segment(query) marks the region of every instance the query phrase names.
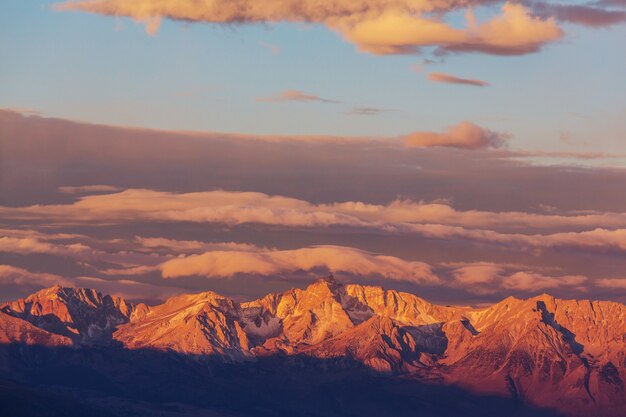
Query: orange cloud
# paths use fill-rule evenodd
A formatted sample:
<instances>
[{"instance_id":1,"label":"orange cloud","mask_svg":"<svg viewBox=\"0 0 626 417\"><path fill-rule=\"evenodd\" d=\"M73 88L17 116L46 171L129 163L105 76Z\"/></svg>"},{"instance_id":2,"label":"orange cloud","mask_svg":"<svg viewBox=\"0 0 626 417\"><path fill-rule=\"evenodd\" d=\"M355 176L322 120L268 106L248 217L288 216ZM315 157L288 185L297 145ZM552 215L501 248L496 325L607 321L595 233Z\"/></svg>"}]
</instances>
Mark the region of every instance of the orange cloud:
<instances>
[{"instance_id":1,"label":"orange cloud","mask_svg":"<svg viewBox=\"0 0 626 417\"><path fill-rule=\"evenodd\" d=\"M428 79L432 81L437 82L455 84L469 85L483 87L490 85L487 82L475 79L469 79L461 78L443 73L436 72L428 74Z\"/></svg>"},{"instance_id":2,"label":"orange cloud","mask_svg":"<svg viewBox=\"0 0 626 417\"><path fill-rule=\"evenodd\" d=\"M506 3L502 6L502 14L479 25L470 10L467 14L468 29L457 29L441 21L406 13L400 10L391 10L378 14L366 14L337 19L329 24L343 34L345 38L358 46L361 50L376 54L392 54L415 53L419 47L435 46L445 51L466 52L480 52L498 55L521 55L538 51L546 43L560 39L564 34L552 18L542 19L532 16L529 10L520 4Z\"/></svg>"},{"instance_id":3,"label":"orange cloud","mask_svg":"<svg viewBox=\"0 0 626 417\"><path fill-rule=\"evenodd\" d=\"M205 276L211 278L223 278L241 274L264 275L262 276L293 274L299 272L312 272L320 270L335 273L344 273L361 276L379 276L387 279L432 284L439 284L439 279L432 271L429 265L421 262L407 261L391 256L378 255L352 248L336 246L318 246L294 250L246 251L216 251L169 260L160 266L164 278L176 278L195 275Z\"/></svg>"},{"instance_id":4,"label":"orange cloud","mask_svg":"<svg viewBox=\"0 0 626 417\"><path fill-rule=\"evenodd\" d=\"M451 147L465 149L499 148L505 145L509 135L492 131L469 122L462 122L447 129L445 133L427 132L415 132L404 137L404 142L407 147Z\"/></svg>"},{"instance_id":5,"label":"orange cloud","mask_svg":"<svg viewBox=\"0 0 626 417\"><path fill-rule=\"evenodd\" d=\"M127 16L146 24L149 33L155 33L161 18L222 24L264 22L268 23L289 22L321 24L342 34L344 38L357 45L361 50L377 54L413 53L419 47L434 46L449 50L480 52L505 55L518 55L537 51L546 43L561 38L562 32L551 18L545 20L532 16L529 10L520 4L506 3L502 6L502 15L479 25L468 11L468 29L458 29L424 14L434 12L441 14L465 7L489 3L488 0L449 0L427 1L392 0L379 1L361 0L341 0L333 2L275 0L259 1L249 0L198 2L191 0L174 0L165 2L157 0L140 0L131 2L124 0L85 0L67 2L55 7L59 10L78 10L114 16Z\"/></svg>"}]
</instances>

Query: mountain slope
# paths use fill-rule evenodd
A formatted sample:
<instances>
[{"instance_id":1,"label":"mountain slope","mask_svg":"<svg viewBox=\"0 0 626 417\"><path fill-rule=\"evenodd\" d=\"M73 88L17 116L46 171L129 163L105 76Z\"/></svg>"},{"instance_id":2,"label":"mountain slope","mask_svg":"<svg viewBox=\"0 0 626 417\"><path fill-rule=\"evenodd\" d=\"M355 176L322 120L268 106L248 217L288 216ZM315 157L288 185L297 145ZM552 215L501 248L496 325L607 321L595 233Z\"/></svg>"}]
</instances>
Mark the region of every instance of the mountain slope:
<instances>
[{"instance_id":1,"label":"mountain slope","mask_svg":"<svg viewBox=\"0 0 626 417\"><path fill-rule=\"evenodd\" d=\"M138 314L147 307L142 305L136 306L121 298L107 295L104 296L95 290L78 288L64 288L60 286L55 286L40 291L25 298L0 305L0 311L12 316L23 319L40 328L61 335L68 337L78 343L89 343L109 340L112 332L118 325L128 322L134 314Z\"/></svg>"},{"instance_id":2,"label":"mountain slope","mask_svg":"<svg viewBox=\"0 0 626 417\"><path fill-rule=\"evenodd\" d=\"M211 292L191 295L183 295L171 298L163 304L150 308L145 314L126 325L121 326L112 337L130 349L146 348L169 350L192 355L216 355L223 358L240 359L250 355L248 338L238 321L237 306L232 300Z\"/></svg>"},{"instance_id":3,"label":"mountain slope","mask_svg":"<svg viewBox=\"0 0 626 417\"><path fill-rule=\"evenodd\" d=\"M178 356L229 363L242 363L274 358L294 358L293 366L307 367L309 363L325 363L337 372L347 372L360 366L377 374L438 384L456 385L477 393L509 397L526 404L557 409L572 416L593 415L612 417L626 415L626 306L613 302L562 300L546 295L523 300L510 297L487 308L449 307L432 304L414 295L375 287L339 283L330 276L316 281L304 289L295 289L243 303L210 292L176 296L157 306L134 305L116 297L104 296L92 290L54 287L0 307L0 343L32 343L48 346L90 345L96 342L116 344L129 351L175 352Z\"/></svg>"}]
</instances>

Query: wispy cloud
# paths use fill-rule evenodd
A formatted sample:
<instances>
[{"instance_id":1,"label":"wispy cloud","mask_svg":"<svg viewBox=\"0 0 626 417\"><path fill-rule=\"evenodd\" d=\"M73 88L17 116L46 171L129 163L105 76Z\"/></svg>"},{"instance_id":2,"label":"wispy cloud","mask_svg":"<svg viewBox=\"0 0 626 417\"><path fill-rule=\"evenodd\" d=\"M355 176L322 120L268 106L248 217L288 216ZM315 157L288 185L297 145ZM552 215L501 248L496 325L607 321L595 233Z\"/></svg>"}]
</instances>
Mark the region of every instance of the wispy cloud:
<instances>
[{"instance_id":1,"label":"wispy cloud","mask_svg":"<svg viewBox=\"0 0 626 417\"><path fill-rule=\"evenodd\" d=\"M300 90L286 90L274 96L257 98L256 101L261 102L318 102L332 104L336 104L341 102L336 100L321 97L313 94L306 93Z\"/></svg>"},{"instance_id":2,"label":"wispy cloud","mask_svg":"<svg viewBox=\"0 0 626 417\"><path fill-rule=\"evenodd\" d=\"M354 106L350 111L346 112L347 115L368 116L375 116L384 113L389 112L394 110L390 109L380 108L375 107L363 106Z\"/></svg>"},{"instance_id":3,"label":"wispy cloud","mask_svg":"<svg viewBox=\"0 0 626 417\"><path fill-rule=\"evenodd\" d=\"M85 185L81 186L62 186L58 188L59 192L69 194L95 193L99 193L100 192L105 193L109 193L121 191L122 189L118 187L107 185Z\"/></svg>"},{"instance_id":4,"label":"wispy cloud","mask_svg":"<svg viewBox=\"0 0 626 417\"><path fill-rule=\"evenodd\" d=\"M481 80L476 79L472 79L462 78L451 75L445 73L437 72L433 72L428 75L428 79L435 82L455 84L468 85L481 87L485 87L490 84L486 82Z\"/></svg>"}]
</instances>

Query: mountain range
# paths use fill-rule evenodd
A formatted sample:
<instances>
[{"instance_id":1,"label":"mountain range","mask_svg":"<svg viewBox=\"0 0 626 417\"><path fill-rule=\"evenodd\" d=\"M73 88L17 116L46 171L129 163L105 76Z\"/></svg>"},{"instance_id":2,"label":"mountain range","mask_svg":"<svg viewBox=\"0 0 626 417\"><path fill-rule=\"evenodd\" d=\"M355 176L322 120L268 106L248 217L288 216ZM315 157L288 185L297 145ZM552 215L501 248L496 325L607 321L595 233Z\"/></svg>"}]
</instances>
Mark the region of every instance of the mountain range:
<instances>
[{"instance_id":1,"label":"mountain range","mask_svg":"<svg viewBox=\"0 0 626 417\"><path fill-rule=\"evenodd\" d=\"M375 415L475 416L525 415L621 417L626 415L626 305L617 302L558 299L546 294L527 299L507 298L488 307L440 306L411 294L370 286L338 283L332 276L316 280L306 288L271 294L255 300L241 303L212 292L175 296L158 305L137 304L88 289L57 286L41 290L27 297L0 305L0 411L2 415L185 416L265 416L293 415L312 416Z\"/></svg>"}]
</instances>

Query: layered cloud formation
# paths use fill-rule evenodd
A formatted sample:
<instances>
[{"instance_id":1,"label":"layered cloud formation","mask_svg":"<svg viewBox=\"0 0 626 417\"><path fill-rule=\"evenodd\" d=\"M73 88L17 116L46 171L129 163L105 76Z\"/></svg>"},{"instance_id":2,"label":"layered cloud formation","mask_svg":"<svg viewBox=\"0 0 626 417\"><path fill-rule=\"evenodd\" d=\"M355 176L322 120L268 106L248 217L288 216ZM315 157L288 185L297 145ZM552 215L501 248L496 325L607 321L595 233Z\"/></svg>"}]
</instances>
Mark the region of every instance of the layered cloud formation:
<instances>
[{"instance_id":1,"label":"layered cloud formation","mask_svg":"<svg viewBox=\"0 0 626 417\"><path fill-rule=\"evenodd\" d=\"M315 204L302 200L281 196L272 196L261 193L217 191L188 193L172 193L141 189L131 189L116 193L83 196L73 203L60 205L40 205L25 207L0 207L0 214L7 220L23 221L44 220L58 225L127 223L138 222L186 222L224 224L230 226L249 224L296 228L300 227L313 228L344 227L355 229L377 230L383 233L411 234L440 239L462 239L493 244L540 248L559 247L573 247L604 251L626 251L626 213L544 214L513 212L458 211L447 204L397 200L385 205L368 204L363 202L341 202L329 204ZM33 239L19 243L3 237L0 245L24 251L49 250L44 244ZM84 252L85 248L79 245L50 250ZM529 230L562 230L554 233L528 233Z\"/></svg>"},{"instance_id":2,"label":"layered cloud formation","mask_svg":"<svg viewBox=\"0 0 626 417\"><path fill-rule=\"evenodd\" d=\"M283 22L320 24L340 33L346 40L357 45L360 50L376 54L399 54L416 52L420 47L436 47L443 51L466 52L478 52L500 55L518 55L536 52L545 44L560 39L563 33L552 17L540 18L532 15L531 10L518 3L504 3L498 16L483 22L478 22L470 7L493 3L489 0L430 0L418 1L396 0L377 1L361 0L342 0L333 2L281 0L260 1L250 0L216 0L205 2L189 0L160 1L156 0L87 0L74 2L66 2L56 7L60 10L78 10L114 16L128 16L138 21L145 22L149 33L155 33L162 18L191 22L202 22L220 24L275 23ZM438 16L466 8L466 28L454 27Z\"/></svg>"},{"instance_id":3,"label":"layered cloud formation","mask_svg":"<svg viewBox=\"0 0 626 417\"><path fill-rule=\"evenodd\" d=\"M163 298L183 291L180 287L168 285L164 282L157 285L145 281L155 281L155 273L166 280L199 277L215 280L232 279L239 276L278 279L298 279L333 273L350 280L382 279L386 282L405 282L418 285L460 289L474 294L529 293L554 289L567 289L577 292L588 292L588 278L580 275L555 275L536 267L482 262L432 265L426 262L405 260L395 256L379 254L344 246L316 246L285 250L261 247L247 243L186 241L164 238L150 238L137 236L130 240L119 239L104 241L78 235L63 238L59 235L42 233L32 230L18 232L6 230L4 238L13 239L14 246L0 246L0 253L41 253L58 256L91 266L92 273L101 277L80 275L68 278L57 274L34 272L18 267L0 264L0 284L18 287L48 286L57 284L71 286L88 286L133 297ZM78 240L88 253L105 256L87 257L80 253L57 251L59 247L67 246L67 242L59 244L58 240ZM595 286L607 288L622 288L623 280L600 279L595 281ZM31 245L36 238L40 245L30 252L24 252L21 248ZM96 266L103 261L114 268L101 269ZM135 279L145 275L143 282Z\"/></svg>"},{"instance_id":4,"label":"layered cloud formation","mask_svg":"<svg viewBox=\"0 0 626 417\"><path fill-rule=\"evenodd\" d=\"M516 159L539 154L499 148L508 137L467 122L443 132L418 132L412 145L405 137L379 138L264 136L237 134L171 132L90 125L0 111L3 132L0 138L0 265L4 265L1 297L15 298L54 281L100 289L137 298L161 298L179 291L190 292L210 289L243 299L300 285L319 275L334 272L339 278L409 291L446 303L480 303L511 295L521 296L547 291L562 297L625 299L622 270L626 267L626 223L623 169L533 165ZM598 158L596 154L541 152L552 157Z\"/></svg>"}]
</instances>

